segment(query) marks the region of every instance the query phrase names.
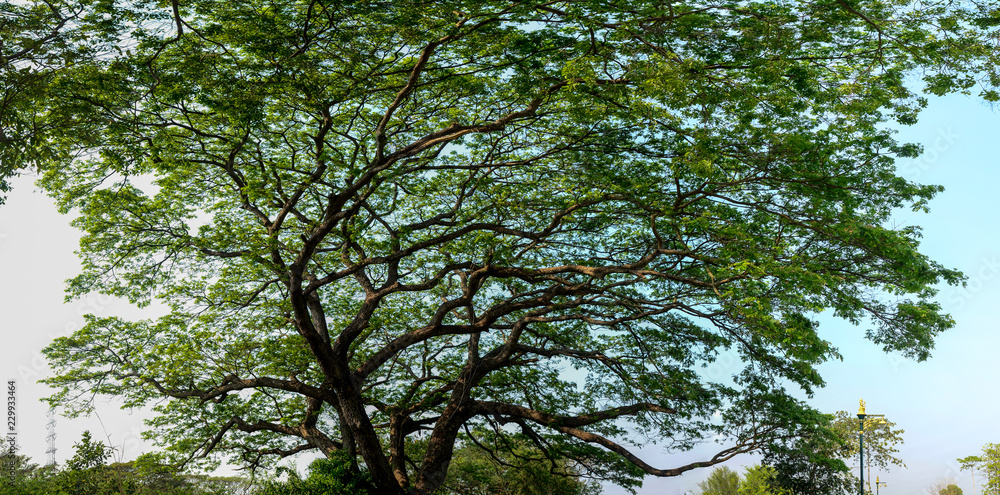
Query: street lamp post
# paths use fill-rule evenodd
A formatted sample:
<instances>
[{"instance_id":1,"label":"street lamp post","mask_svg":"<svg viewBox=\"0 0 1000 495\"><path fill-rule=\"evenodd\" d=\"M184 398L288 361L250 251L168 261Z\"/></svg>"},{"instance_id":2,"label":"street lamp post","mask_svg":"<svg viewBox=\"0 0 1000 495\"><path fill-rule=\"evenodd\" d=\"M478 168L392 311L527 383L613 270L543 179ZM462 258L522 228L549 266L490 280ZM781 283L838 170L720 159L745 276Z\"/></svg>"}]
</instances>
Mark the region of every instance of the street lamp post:
<instances>
[{"instance_id":1,"label":"street lamp post","mask_svg":"<svg viewBox=\"0 0 1000 495\"><path fill-rule=\"evenodd\" d=\"M876 495L878 495L880 486L887 486L886 482L880 482L878 476L876 478Z\"/></svg>"},{"instance_id":2,"label":"street lamp post","mask_svg":"<svg viewBox=\"0 0 1000 495\"><path fill-rule=\"evenodd\" d=\"M859 495L865 495L864 484L863 436L864 432L864 423L866 418L873 417L882 417L885 415L877 414L866 414L865 409L865 403L863 399L860 402L859 412L857 416L859 419L859 460L860 484Z\"/></svg>"}]
</instances>

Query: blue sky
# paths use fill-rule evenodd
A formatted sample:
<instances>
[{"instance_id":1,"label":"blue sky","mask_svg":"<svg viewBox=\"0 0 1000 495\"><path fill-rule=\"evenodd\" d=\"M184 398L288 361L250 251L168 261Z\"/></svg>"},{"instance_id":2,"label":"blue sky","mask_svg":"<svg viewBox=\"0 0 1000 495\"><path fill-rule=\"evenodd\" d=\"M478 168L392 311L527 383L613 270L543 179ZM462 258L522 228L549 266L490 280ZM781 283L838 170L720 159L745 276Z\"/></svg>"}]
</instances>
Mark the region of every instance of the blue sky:
<instances>
[{"instance_id":1,"label":"blue sky","mask_svg":"<svg viewBox=\"0 0 1000 495\"><path fill-rule=\"evenodd\" d=\"M917 125L900 130L900 139L925 145L924 157L899 163L901 176L921 182L944 185L946 190L932 202L930 214L899 212L894 221L898 224L923 226L922 250L943 265L964 271L969 278L966 288L943 288L939 300L958 322L956 328L940 336L931 359L920 364L889 353L863 339L864 329L839 320L823 320L822 335L839 347L844 358L821 367L828 386L816 392L810 403L824 412L857 411L859 398L866 399L869 413L883 413L905 431L899 456L908 467L875 474L888 483L879 493L925 494L925 488L941 477L954 477L967 495L973 493L969 473L959 472L956 458L978 453L983 443L1000 441L1000 399L995 398L995 384L1000 383L1000 340L994 309L1000 299L1000 216L996 202L1000 199L1000 167L995 166L1000 152L1000 115L973 98L955 96L933 100ZM73 275L79 266L73 253L78 237L64 216L59 215L46 197L35 191L31 177L21 177L0 213L0 256L4 261L0 298L3 378L18 381L18 435L23 453L44 464L46 445L45 406L37 401L49 392L35 381L48 373L39 351L50 340L82 325L83 313L140 315L123 303L97 296L63 305L63 281ZM134 458L146 445L140 438L142 412L121 412L116 405L99 399L98 417L57 420L57 459L64 463L84 429L124 450L124 459ZM710 470L702 469L672 479L649 479L638 493L671 495L694 491ZM673 467L711 454L711 447L684 454L669 454L652 445L641 452L655 467ZM716 366L719 373L738 368L735 360L724 356ZM750 456L729 462L734 468L757 461ZM607 493L623 493L609 487Z\"/></svg>"},{"instance_id":2,"label":"blue sky","mask_svg":"<svg viewBox=\"0 0 1000 495\"><path fill-rule=\"evenodd\" d=\"M1000 441L1000 400L994 393L1000 380L1000 341L996 309L1000 300L1000 168L996 166L1000 153L1000 114L973 98L954 96L933 99L917 125L899 129L900 140L923 144L926 153L918 159L899 162L900 175L919 182L946 186L930 205L930 213L897 212L895 224L923 226L922 251L945 266L962 270L968 277L967 287L943 287L937 299L956 320L956 327L940 336L930 359L920 364L896 354L882 353L881 348L864 339L865 326L857 327L841 320L823 319L821 334L840 348L843 360L826 363L820 370L828 385L817 391L809 403L826 413L841 410L857 413L859 399L865 399L868 413L882 413L905 431L898 456L907 466L872 474L889 483L879 493L924 494L927 487L940 478L954 478L967 495L973 494L969 471L960 472L956 458L977 454L984 443ZM694 491L710 470L696 470L674 479L648 479L640 493L671 495ZM660 467L697 456L679 456L673 460L654 447L646 452L662 459ZM742 458L726 463L738 471L758 459Z\"/></svg>"}]
</instances>

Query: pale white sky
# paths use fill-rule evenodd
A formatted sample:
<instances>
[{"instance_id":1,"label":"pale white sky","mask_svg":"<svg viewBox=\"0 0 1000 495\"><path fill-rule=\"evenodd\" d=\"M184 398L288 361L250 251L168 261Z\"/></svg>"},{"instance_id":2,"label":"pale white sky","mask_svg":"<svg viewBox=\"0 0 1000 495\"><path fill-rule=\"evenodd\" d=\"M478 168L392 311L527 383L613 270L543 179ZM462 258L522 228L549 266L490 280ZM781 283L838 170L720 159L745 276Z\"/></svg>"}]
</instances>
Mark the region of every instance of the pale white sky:
<instances>
[{"instance_id":1,"label":"pale white sky","mask_svg":"<svg viewBox=\"0 0 1000 495\"><path fill-rule=\"evenodd\" d=\"M0 205L0 293L0 341L4 350L2 364L4 381L17 380L17 429L21 451L39 464L46 463L47 407L38 400L50 393L48 388L35 382L49 373L40 350L50 341L81 327L85 313L140 315L137 311L120 302L98 295L64 304L63 283L80 268L74 252L80 235L69 224L70 218L59 214L50 200L33 185L34 177L22 176L14 182L14 189L4 205ZM122 448L126 459L133 458L140 452L142 424L138 414L129 414L111 405L104 405L92 417L72 420L57 416L56 433L57 460L63 464L72 454L72 445L78 442L83 431L90 430L95 437Z\"/></svg>"},{"instance_id":2,"label":"pale white sky","mask_svg":"<svg viewBox=\"0 0 1000 495\"><path fill-rule=\"evenodd\" d=\"M828 386L818 391L810 403L827 413L842 410L856 412L859 398L865 398L869 413L882 413L906 430L899 455L908 468L872 474L889 483L879 493L919 494L940 477L954 477L966 494L973 494L969 472L958 472L956 458L978 453L985 442L1000 442L1000 402L993 393L1000 380L1000 339L994 309L1000 299L1000 214L996 204L1000 196L1000 167L995 166L1000 152L1000 115L969 97L934 99L918 125L902 130L901 137L925 145L925 157L899 164L902 175L921 182L945 185L946 189L931 205L931 214L900 213L896 222L924 226L923 251L946 266L961 269L969 276L968 288L943 290L940 300L957 321L957 327L939 338L931 360L918 364L896 355L888 355L862 338L865 330L837 320L824 320L822 334L839 346L845 359L821 367ZM48 373L39 351L52 339L81 326L83 313L140 315L123 303L99 297L63 304L63 282L79 268L74 252L79 235L32 184L32 177L21 177L0 212L0 312L0 346L3 350L2 378L18 380L18 434L22 451L43 465L46 458L46 407L37 400L50 392L35 381ZM131 459L143 450L141 412L130 414L99 398L98 417L74 419L57 418L57 459L64 463L84 429L124 449L124 458ZM672 479L649 479L638 493L673 495L695 490L710 470L704 468ZM711 448L671 456L653 445L641 453L656 467L673 467L707 455ZM723 359L715 368L720 373L736 370L738 362ZM735 468L756 462L748 457L728 463ZM609 486L608 494L625 493Z\"/></svg>"}]
</instances>

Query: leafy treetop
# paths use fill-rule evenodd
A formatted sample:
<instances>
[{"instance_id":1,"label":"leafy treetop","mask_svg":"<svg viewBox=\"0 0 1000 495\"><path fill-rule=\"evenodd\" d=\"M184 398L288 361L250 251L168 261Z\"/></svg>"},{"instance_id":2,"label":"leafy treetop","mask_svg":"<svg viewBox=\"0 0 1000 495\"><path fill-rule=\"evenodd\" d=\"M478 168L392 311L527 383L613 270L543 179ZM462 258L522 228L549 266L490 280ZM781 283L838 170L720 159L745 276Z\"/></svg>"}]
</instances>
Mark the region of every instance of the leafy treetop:
<instances>
[{"instance_id":1,"label":"leafy treetop","mask_svg":"<svg viewBox=\"0 0 1000 495\"><path fill-rule=\"evenodd\" d=\"M998 15L973 3L866 0L726 2L592 1L190 2L49 2L1 5L6 13L68 20L55 26L62 41L28 42L41 24L15 24L4 58L20 43L64 63L2 66L4 82L24 72L40 76L2 114L5 136L0 155L22 157L3 166L36 166L43 186L82 231L82 273L69 282L70 298L97 292L166 306L166 315L145 321L89 317L85 328L48 346L54 404L85 411L93 394L119 396L128 407L153 406L150 434L177 464L231 461L253 466L310 449L354 460L381 493L431 493L443 485L454 450L470 446L506 459L528 444L554 466L573 465L581 475L635 487L644 475L673 476L755 450L821 417L785 392L786 385L810 391L823 384L816 365L838 356L812 316L825 310L867 329L867 337L886 349L924 360L936 334L954 324L933 300L936 283L960 283L962 276L918 253L918 227L887 228L894 208L922 209L939 189L897 178L893 158L916 156L920 147L894 141L892 125L913 123L925 102L911 85L915 73L931 93L978 90L992 100L988 39ZM731 441L705 460L658 468L639 457L630 446L660 439L679 451L716 434ZM744 369L711 377L703 367L728 348L741 354Z\"/></svg>"}]
</instances>

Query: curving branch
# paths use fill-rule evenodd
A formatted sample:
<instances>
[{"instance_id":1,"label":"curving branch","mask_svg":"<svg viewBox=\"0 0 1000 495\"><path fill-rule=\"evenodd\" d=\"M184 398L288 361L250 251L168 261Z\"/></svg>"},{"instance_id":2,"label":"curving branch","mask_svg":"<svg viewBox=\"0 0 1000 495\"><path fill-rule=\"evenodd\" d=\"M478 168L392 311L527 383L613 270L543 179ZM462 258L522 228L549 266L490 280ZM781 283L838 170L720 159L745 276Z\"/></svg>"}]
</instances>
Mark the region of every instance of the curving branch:
<instances>
[{"instance_id":1,"label":"curving branch","mask_svg":"<svg viewBox=\"0 0 1000 495\"><path fill-rule=\"evenodd\" d=\"M603 421L644 412L675 414L676 410L651 403L636 404L577 416L560 416L515 405L492 402L474 402L467 406L477 414L524 419L556 430L588 443L599 445L621 456L650 475L667 477L676 476L696 468L707 467L726 461L740 454L756 451L773 440L773 432L780 430L777 426L764 428L741 440L737 445L720 450L708 460L695 462L669 469L658 469L648 464L619 443L604 436L583 430L581 427Z\"/></svg>"}]
</instances>

